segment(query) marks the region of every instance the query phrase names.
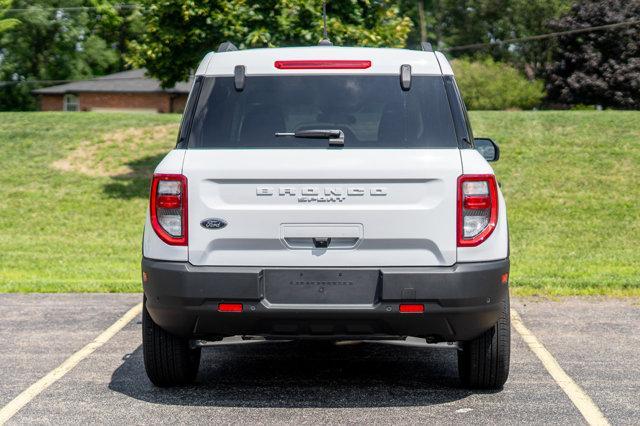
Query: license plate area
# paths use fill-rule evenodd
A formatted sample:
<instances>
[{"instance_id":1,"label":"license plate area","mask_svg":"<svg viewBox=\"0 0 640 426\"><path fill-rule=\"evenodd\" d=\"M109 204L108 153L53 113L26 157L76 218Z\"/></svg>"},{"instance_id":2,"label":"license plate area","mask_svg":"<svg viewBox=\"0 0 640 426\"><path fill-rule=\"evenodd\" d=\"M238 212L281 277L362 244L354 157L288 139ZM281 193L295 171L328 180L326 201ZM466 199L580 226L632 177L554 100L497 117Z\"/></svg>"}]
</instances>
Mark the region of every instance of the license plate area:
<instances>
[{"instance_id":1,"label":"license plate area","mask_svg":"<svg viewBox=\"0 0 640 426\"><path fill-rule=\"evenodd\" d=\"M264 294L267 301L273 304L360 304L372 305L377 301L379 277L379 271L362 269L353 270L315 269L265 269L264 274Z\"/></svg>"}]
</instances>

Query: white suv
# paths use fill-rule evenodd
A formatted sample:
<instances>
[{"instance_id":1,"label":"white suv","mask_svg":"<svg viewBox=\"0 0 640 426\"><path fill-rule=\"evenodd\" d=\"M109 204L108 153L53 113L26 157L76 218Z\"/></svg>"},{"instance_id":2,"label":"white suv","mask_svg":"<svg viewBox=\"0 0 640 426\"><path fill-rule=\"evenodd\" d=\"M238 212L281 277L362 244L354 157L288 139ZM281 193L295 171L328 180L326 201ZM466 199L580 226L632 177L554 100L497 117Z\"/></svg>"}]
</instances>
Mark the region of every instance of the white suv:
<instances>
[{"instance_id":1,"label":"white suv","mask_svg":"<svg viewBox=\"0 0 640 426\"><path fill-rule=\"evenodd\" d=\"M475 139L450 66L444 56L425 45L422 50L327 47L257 49L240 51L225 42L217 52L208 54L199 65L175 147L155 169L143 242L142 274L144 290L143 343L146 372L153 383L162 387L195 380L203 343L235 335L279 339L402 339L408 336L424 337L428 343L456 342L461 380L470 387L500 388L508 377L510 344L508 279L509 251L506 205L489 162L498 158L498 148L490 139Z\"/></svg>"}]
</instances>

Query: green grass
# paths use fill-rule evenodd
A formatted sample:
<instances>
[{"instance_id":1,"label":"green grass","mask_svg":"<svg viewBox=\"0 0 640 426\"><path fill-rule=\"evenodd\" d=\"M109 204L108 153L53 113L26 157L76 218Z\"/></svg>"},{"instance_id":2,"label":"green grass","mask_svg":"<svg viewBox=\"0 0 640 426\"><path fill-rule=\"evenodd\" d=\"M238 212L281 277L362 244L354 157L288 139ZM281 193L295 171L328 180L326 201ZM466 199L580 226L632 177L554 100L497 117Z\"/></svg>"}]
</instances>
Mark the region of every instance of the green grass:
<instances>
[{"instance_id":1,"label":"green grass","mask_svg":"<svg viewBox=\"0 0 640 426\"><path fill-rule=\"evenodd\" d=\"M640 295L640 252L636 242L640 233L640 112L570 112L476 112L471 115L475 134L493 137L500 145L502 155L495 168L507 200L511 240L512 286L516 294L570 295L577 294L618 295Z\"/></svg>"},{"instance_id":2,"label":"green grass","mask_svg":"<svg viewBox=\"0 0 640 426\"><path fill-rule=\"evenodd\" d=\"M0 191L0 292L43 292L90 291L103 292L140 291L139 272L141 235L147 199L148 174L175 142L175 136L143 145L124 139L120 151L104 141L104 135L127 129L171 124L177 127L178 115L65 113L1 113L0 118L0 168L4 171ZM77 172L64 172L53 168L52 163L67 156L82 143L107 145L88 161L97 161L106 168L128 163L134 172L114 176L93 177ZM164 146L158 153L157 143Z\"/></svg>"},{"instance_id":3,"label":"green grass","mask_svg":"<svg viewBox=\"0 0 640 426\"><path fill-rule=\"evenodd\" d=\"M140 240L147 199L148 176L166 151L173 146L179 119L176 115L66 113L0 113L0 165L4 171L0 188L0 292L139 291ZM509 206L512 268L511 282L514 294L565 295L597 294L623 296L640 296L640 250L635 246L640 230L640 112L585 112L474 112L472 116L476 136L490 136L501 144L502 157L495 167Z\"/></svg>"}]
</instances>

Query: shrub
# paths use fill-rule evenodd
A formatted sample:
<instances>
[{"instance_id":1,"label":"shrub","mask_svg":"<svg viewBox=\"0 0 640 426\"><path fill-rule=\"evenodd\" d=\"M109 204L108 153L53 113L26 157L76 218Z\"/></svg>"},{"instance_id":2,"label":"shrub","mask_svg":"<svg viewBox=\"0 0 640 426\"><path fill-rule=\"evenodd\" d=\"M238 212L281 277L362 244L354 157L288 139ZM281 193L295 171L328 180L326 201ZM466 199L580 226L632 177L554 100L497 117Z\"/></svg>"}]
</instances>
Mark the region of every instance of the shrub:
<instances>
[{"instance_id":1,"label":"shrub","mask_svg":"<svg viewBox=\"0 0 640 426\"><path fill-rule=\"evenodd\" d=\"M480 61L471 61L464 59L458 59L451 62L456 75L456 79L463 97L468 108L474 110L532 109L540 104L544 95L542 82L529 80L517 70L509 65L488 59Z\"/></svg>"},{"instance_id":2,"label":"shrub","mask_svg":"<svg viewBox=\"0 0 640 426\"><path fill-rule=\"evenodd\" d=\"M640 14L640 0L582 0L574 5L569 13L550 24L551 31L562 31L636 20L635 24L584 33L565 34L558 38L558 47L548 68L547 77L547 90L550 101L571 105L576 104L601 105L606 108L640 109L640 25L637 21Z\"/></svg>"}]
</instances>

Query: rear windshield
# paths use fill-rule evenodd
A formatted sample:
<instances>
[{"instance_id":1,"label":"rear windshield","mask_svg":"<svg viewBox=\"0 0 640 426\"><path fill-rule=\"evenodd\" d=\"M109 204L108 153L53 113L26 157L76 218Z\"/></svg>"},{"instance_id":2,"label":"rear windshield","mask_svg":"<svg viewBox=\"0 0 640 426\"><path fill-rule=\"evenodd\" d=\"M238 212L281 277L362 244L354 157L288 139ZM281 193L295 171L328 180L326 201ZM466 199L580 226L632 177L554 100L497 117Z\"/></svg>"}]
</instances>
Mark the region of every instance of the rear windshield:
<instances>
[{"instance_id":1,"label":"rear windshield","mask_svg":"<svg viewBox=\"0 0 640 426\"><path fill-rule=\"evenodd\" d=\"M451 113L442 78L438 76L413 76L410 90L402 91L397 75L373 76L332 75L307 76L247 76L243 92L235 90L233 77L205 77L202 83L189 134L188 147L208 149L259 148L328 148L328 140L287 137L276 137L275 133L319 129L342 130L344 134L344 149L357 148L441 148L458 147Z\"/></svg>"}]
</instances>

